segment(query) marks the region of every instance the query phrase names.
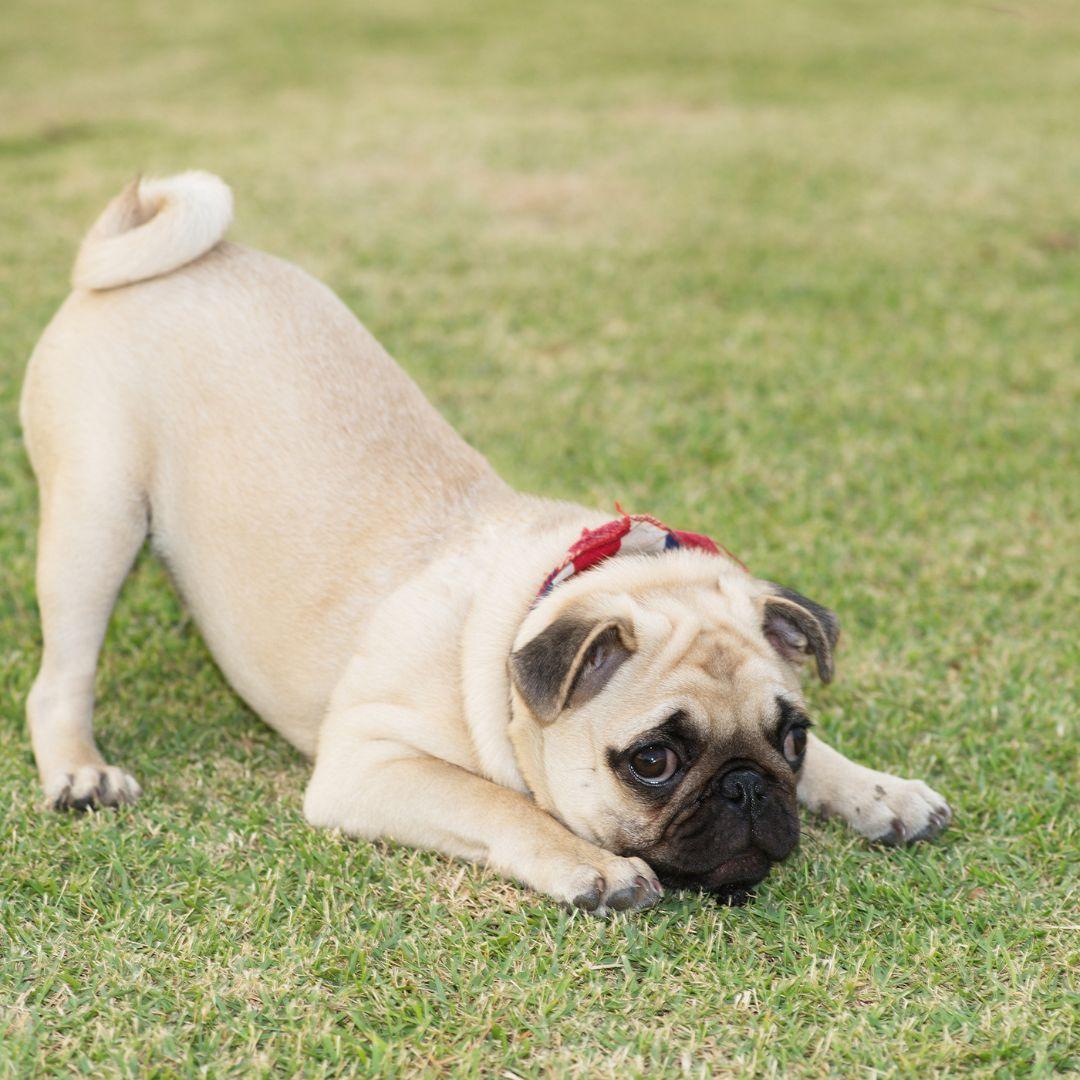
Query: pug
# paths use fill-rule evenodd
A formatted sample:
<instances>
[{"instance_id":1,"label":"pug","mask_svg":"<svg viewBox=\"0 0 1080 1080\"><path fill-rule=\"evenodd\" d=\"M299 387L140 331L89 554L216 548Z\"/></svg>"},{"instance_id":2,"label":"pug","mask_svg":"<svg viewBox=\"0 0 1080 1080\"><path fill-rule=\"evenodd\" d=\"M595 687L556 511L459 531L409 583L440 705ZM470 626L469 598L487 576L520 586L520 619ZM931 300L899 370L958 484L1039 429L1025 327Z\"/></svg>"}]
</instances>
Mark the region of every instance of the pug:
<instances>
[{"instance_id":1,"label":"pug","mask_svg":"<svg viewBox=\"0 0 1080 1080\"><path fill-rule=\"evenodd\" d=\"M332 292L294 265L222 239L233 215L230 190L217 177L193 171L170 178L133 181L109 204L80 246L70 294L45 331L29 362L21 404L21 425L40 490L37 587L44 640L42 662L26 704L30 735L48 807L82 809L134 802L142 789L131 774L101 757L92 730L95 668L118 591L147 536L169 571L227 680L254 712L315 763L303 804L308 822L365 839L383 838L481 863L556 900L598 914L653 905L666 887L706 889L732 901L744 898L799 842L798 804L842 818L873 842L905 844L935 836L951 819L948 804L927 785L854 764L813 735L799 675L808 664L824 682L832 678L839 625L833 612L792 590L755 576L719 544L642 515L605 512L517 493L434 410L416 386Z\"/></svg>"}]
</instances>

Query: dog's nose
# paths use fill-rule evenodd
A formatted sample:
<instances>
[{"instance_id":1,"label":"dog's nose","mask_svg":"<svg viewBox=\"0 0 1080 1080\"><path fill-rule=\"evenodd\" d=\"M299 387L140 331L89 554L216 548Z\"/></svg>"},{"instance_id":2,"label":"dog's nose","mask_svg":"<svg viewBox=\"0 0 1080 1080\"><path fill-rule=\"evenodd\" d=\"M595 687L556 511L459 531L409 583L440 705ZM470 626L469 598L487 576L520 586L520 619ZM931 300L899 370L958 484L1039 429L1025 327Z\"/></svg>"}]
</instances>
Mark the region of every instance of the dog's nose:
<instances>
[{"instance_id":1,"label":"dog's nose","mask_svg":"<svg viewBox=\"0 0 1080 1080\"><path fill-rule=\"evenodd\" d=\"M720 787L720 794L745 812L753 812L766 798L766 789L764 778L755 770L748 768L739 768L728 773L723 777Z\"/></svg>"}]
</instances>

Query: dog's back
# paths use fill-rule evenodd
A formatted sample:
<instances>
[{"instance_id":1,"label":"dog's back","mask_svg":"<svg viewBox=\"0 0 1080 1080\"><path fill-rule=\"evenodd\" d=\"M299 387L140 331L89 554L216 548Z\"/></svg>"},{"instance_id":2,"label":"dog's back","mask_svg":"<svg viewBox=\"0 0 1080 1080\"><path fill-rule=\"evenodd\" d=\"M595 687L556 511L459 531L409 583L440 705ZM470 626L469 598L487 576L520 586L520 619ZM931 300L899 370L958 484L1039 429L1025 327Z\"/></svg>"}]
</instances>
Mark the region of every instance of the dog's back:
<instances>
[{"instance_id":1,"label":"dog's back","mask_svg":"<svg viewBox=\"0 0 1080 1080\"><path fill-rule=\"evenodd\" d=\"M314 749L319 719L367 609L429 559L447 531L465 528L477 503L506 497L507 490L482 457L460 439L413 383L329 289L287 262L220 240L232 209L227 187L207 174L187 174L169 181L130 186L106 210L79 251L74 290L44 335L30 363L21 410L27 443L43 491L43 536L55 521L57 563L72 561L62 534L81 535L82 558L110 568L108 594L113 597L150 524L154 545L166 559L213 653L234 686L265 719L307 753ZM58 570L69 596L71 571Z\"/></svg>"}]
</instances>

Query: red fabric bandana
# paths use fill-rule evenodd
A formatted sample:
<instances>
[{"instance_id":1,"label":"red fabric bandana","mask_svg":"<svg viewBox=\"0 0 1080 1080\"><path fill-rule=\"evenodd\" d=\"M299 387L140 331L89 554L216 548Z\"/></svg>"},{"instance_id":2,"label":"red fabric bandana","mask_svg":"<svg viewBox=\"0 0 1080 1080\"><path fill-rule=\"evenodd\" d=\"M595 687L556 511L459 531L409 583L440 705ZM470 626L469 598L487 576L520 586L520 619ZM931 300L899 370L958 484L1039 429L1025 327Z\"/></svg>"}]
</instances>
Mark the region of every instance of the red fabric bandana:
<instances>
[{"instance_id":1,"label":"red fabric bandana","mask_svg":"<svg viewBox=\"0 0 1080 1080\"><path fill-rule=\"evenodd\" d=\"M563 561L549 574L537 595L537 602L566 580L620 553L658 554L667 551L685 548L696 548L714 555L725 554L746 571L745 565L727 550L706 536L670 529L658 520L648 515L627 515L616 502L616 508L622 516L595 529L583 529L581 537L568 551Z\"/></svg>"}]
</instances>

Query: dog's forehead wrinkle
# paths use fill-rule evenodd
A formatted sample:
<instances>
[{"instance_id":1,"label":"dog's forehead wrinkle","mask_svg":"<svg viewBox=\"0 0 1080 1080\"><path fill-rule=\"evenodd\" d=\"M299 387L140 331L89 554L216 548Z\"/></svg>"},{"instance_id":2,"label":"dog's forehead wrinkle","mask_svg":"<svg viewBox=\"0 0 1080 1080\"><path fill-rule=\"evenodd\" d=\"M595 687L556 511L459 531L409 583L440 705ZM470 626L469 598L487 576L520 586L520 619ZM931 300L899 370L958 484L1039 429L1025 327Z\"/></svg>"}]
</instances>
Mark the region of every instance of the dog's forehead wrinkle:
<instances>
[{"instance_id":1,"label":"dog's forehead wrinkle","mask_svg":"<svg viewBox=\"0 0 1080 1080\"><path fill-rule=\"evenodd\" d=\"M714 589L691 587L678 589L667 587L652 590L637 600L643 630L648 634L668 635L669 640L658 646L658 652L672 668L685 660L706 668L710 663L732 667L751 655L766 659L771 657L768 644L761 633L751 607L742 595L727 596Z\"/></svg>"},{"instance_id":2,"label":"dog's forehead wrinkle","mask_svg":"<svg viewBox=\"0 0 1080 1080\"><path fill-rule=\"evenodd\" d=\"M677 713L684 711L686 700L660 693L658 696L652 688L648 688L641 696L646 700L653 700L653 704L640 712L629 713L619 722L613 723L613 715L600 707L599 700L591 722L598 763L605 761L609 750L620 752L661 726Z\"/></svg>"},{"instance_id":3,"label":"dog's forehead wrinkle","mask_svg":"<svg viewBox=\"0 0 1080 1080\"><path fill-rule=\"evenodd\" d=\"M662 646L658 661L668 669L677 669L686 659L689 653L694 649L702 634L706 632L706 628L699 619L691 616L676 622L666 643Z\"/></svg>"},{"instance_id":4,"label":"dog's forehead wrinkle","mask_svg":"<svg viewBox=\"0 0 1080 1080\"><path fill-rule=\"evenodd\" d=\"M702 712L714 724L725 719L742 722L756 713L775 709L775 679L770 665L754 652L746 650L737 636L711 626L698 634L679 665L668 673L672 688L693 699L696 705L694 712Z\"/></svg>"}]
</instances>

